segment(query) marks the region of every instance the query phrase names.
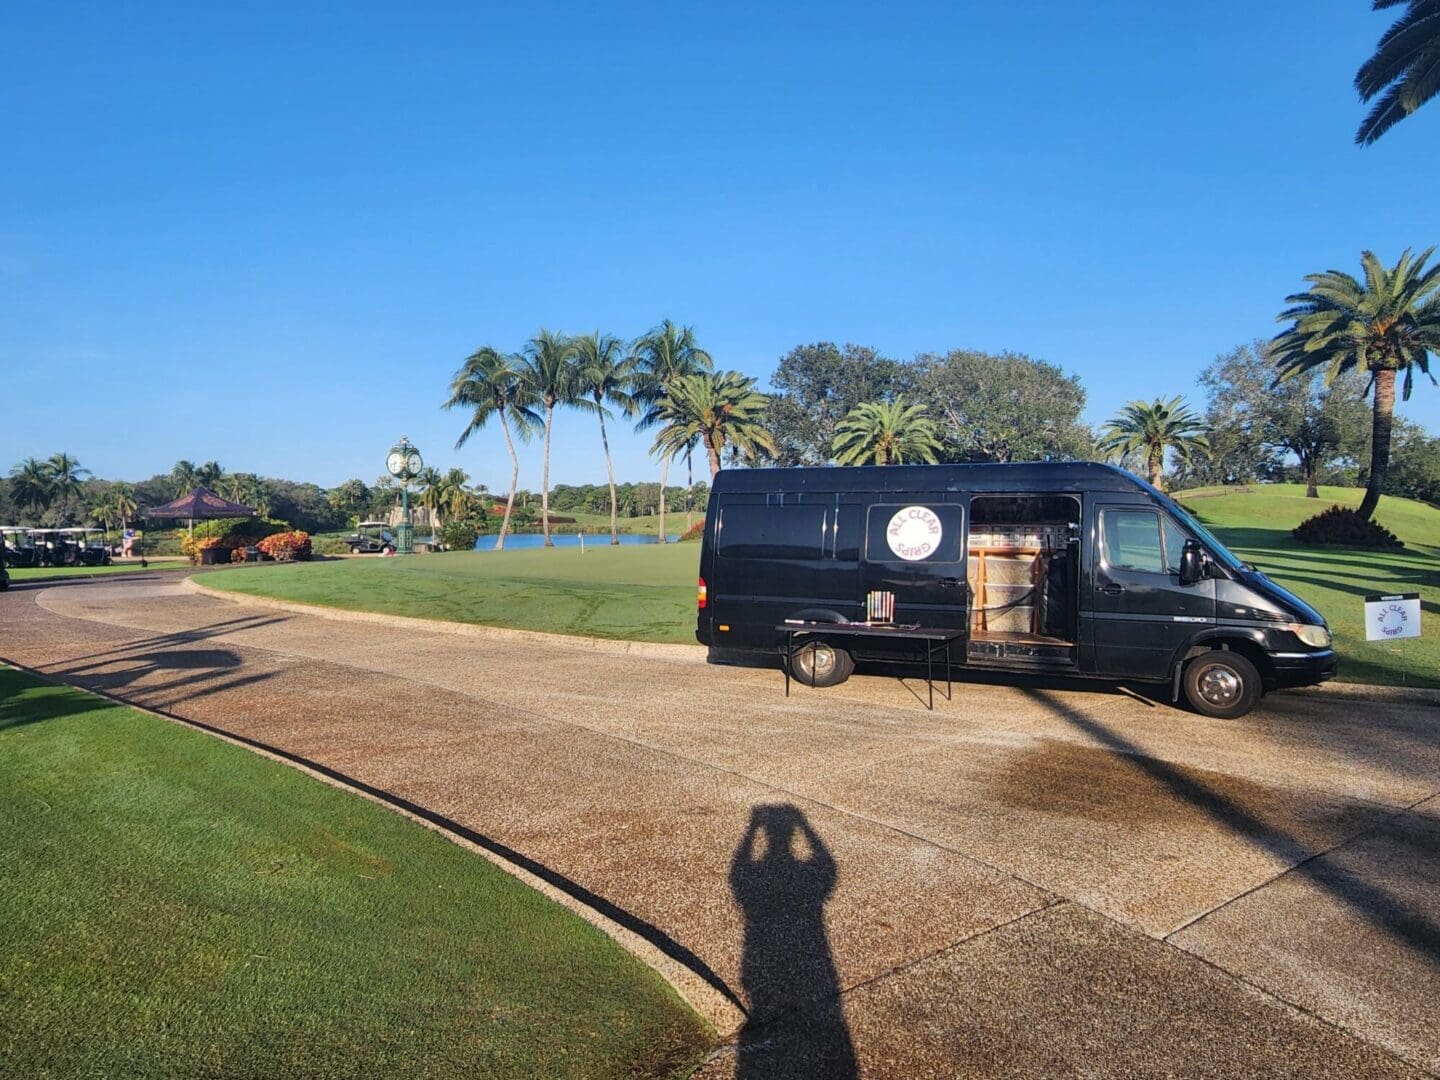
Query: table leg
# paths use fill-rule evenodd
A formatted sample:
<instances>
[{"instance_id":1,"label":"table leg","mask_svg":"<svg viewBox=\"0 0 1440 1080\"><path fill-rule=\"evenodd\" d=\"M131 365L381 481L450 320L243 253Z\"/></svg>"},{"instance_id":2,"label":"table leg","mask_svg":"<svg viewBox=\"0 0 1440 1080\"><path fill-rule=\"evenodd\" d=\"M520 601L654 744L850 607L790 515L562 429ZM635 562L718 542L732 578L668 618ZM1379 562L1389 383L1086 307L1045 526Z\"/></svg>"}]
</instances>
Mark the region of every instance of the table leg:
<instances>
[{"instance_id":1,"label":"table leg","mask_svg":"<svg viewBox=\"0 0 1440 1080\"><path fill-rule=\"evenodd\" d=\"M787 634L784 658L782 664L784 673L785 685L785 695L788 699L790 695L790 679L791 663L793 659L793 650L794 632L790 630Z\"/></svg>"},{"instance_id":2,"label":"table leg","mask_svg":"<svg viewBox=\"0 0 1440 1080\"><path fill-rule=\"evenodd\" d=\"M933 712L934 707L933 656L934 648L933 643L927 641L926 645L927 657L927 681L929 700L928 709Z\"/></svg>"}]
</instances>

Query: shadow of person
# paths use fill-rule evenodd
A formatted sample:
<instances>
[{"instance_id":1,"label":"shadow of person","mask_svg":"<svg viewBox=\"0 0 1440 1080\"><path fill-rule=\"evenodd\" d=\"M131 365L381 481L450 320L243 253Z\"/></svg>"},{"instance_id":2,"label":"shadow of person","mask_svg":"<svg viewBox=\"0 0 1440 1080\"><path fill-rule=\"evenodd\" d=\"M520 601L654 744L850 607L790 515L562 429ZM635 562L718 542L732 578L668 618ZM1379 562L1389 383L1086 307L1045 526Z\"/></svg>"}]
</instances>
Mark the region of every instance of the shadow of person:
<instances>
[{"instance_id":1,"label":"shadow of person","mask_svg":"<svg viewBox=\"0 0 1440 1080\"><path fill-rule=\"evenodd\" d=\"M839 983L824 924L823 909L839 878L834 858L798 807L786 804L757 806L731 861L730 884L733 896L743 912L745 925L740 978L749 1006L749 1018L740 1035L736 1076L742 1080L785 1077L853 1078L858 1074L851 1036L843 1015Z\"/></svg>"}]
</instances>

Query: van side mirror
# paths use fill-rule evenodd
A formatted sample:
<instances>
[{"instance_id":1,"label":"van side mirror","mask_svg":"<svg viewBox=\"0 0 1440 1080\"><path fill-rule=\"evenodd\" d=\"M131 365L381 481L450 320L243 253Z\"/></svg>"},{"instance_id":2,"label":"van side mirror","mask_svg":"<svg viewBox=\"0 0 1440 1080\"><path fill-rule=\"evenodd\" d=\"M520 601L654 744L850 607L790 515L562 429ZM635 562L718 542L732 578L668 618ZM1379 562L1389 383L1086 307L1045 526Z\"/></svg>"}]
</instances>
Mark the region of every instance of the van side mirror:
<instances>
[{"instance_id":1,"label":"van side mirror","mask_svg":"<svg viewBox=\"0 0 1440 1080\"><path fill-rule=\"evenodd\" d=\"M1202 547L1198 541L1191 539L1185 542L1182 552L1179 571L1179 581L1182 586L1195 585L1206 577L1208 559Z\"/></svg>"}]
</instances>

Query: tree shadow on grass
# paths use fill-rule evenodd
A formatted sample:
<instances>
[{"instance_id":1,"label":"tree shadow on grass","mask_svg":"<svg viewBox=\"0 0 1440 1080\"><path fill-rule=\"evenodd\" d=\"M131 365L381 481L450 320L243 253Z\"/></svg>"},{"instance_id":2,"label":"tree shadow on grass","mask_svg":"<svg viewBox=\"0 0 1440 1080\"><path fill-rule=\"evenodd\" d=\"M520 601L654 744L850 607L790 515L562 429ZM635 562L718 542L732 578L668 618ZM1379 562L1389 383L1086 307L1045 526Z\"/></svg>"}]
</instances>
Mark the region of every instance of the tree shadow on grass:
<instances>
[{"instance_id":1,"label":"tree shadow on grass","mask_svg":"<svg viewBox=\"0 0 1440 1080\"><path fill-rule=\"evenodd\" d=\"M754 807L748 827L732 857L730 888L746 919L740 978L749 1003L749 1019L740 1035L736 1076L741 1080L788 1077L822 1077L846 1080L857 1075L856 1059L848 1026L843 1015L840 986L824 922L824 906L837 884L838 871L834 858L801 811L792 804Z\"/></svg>"}]
</instances>

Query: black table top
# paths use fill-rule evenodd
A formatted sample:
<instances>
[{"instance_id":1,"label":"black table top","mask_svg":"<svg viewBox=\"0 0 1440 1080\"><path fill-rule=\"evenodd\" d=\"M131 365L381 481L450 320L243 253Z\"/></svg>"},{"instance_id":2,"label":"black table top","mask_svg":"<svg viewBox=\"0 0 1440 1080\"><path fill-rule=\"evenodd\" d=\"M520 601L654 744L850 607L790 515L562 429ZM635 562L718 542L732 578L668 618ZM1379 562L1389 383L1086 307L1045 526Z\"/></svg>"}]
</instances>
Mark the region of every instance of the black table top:
<instances>
[{"instance_id":1,"label":"black table top","mask_svg":"<svg viewBox=\"0 0 1440 1080\"><path fill-rule=\"evenodd\" d=\"M861 623L788 622L774 626L777 631L791 633L822 632L841 635L910 638L926 640L946 640L960 637L965 634L965 629L940 627L925 627L917 625Z\"/></svg>"}]
</instances>

